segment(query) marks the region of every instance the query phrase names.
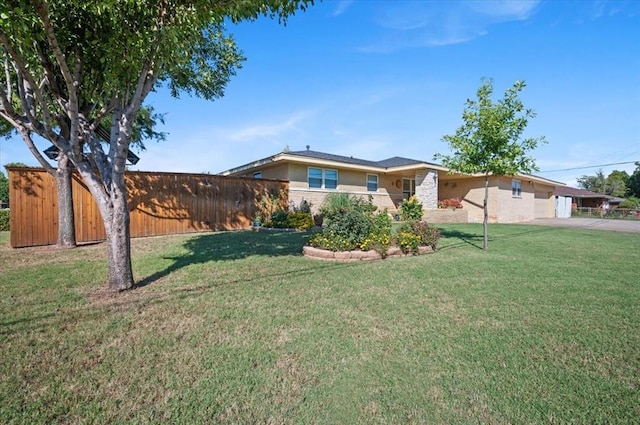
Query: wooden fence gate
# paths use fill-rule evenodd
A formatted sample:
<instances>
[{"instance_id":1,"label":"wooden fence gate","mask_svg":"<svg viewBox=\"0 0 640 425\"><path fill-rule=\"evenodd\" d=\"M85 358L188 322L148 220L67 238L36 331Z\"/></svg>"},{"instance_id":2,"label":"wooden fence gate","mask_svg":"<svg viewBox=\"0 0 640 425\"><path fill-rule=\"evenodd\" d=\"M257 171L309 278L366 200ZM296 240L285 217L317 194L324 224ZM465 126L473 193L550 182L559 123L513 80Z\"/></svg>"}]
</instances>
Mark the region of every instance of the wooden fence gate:
<instances>
[{"instance_id":1,"label":"wooden fence gate","mask_svg":"<svg viewBox=\"0 0 640 425\"><path fill-rule=\"evenodd\" d=\"M255 213L257 201L265 193L288 195L288 182L279 180L259 179L201 174L146 172L126 172L126 179L130 217L131 237L152 236L218 230L228 230L248 228ZM57 240L58 225L57 194L55 179L42 168L9 167L11 244L13 248L55 244ZM95 201L77 173L73 174L73 196L76 237L78 243L105 240L105 235L103 223Z\"/></svg>"}]
</instances>

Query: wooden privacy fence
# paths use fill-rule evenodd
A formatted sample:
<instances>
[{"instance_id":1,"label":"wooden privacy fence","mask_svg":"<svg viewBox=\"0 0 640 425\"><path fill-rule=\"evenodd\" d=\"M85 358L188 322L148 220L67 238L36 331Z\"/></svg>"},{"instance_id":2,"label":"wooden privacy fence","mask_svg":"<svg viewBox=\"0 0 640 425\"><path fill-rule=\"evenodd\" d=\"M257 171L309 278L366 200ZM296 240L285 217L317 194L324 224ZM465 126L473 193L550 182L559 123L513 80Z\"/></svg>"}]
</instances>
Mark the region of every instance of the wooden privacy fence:
<instances>
[{"instance_id":1,"label":"wooden privacy fence","mask_svg":"<svg viewBox=\"0 0 640 425\"><path fill-rule=\"evenodd\" d=\"M218 230L228 230L248 228L255 213L257 201L265 193L277 194L282 191L288 197L288 181L258 179L200 174L145 172L126 172L126 179L130 217L131 237L152 236ZM9 171L10 189L10 210L11 244L13 248L55 244L57 240L58 224L58 205L56 184L54 177L41 168L10 167ZM78 174L74 173L72 183L76 237L78 243L105 240L105 233L101 216L94 200Z\"/></svg>"}]
</instances>

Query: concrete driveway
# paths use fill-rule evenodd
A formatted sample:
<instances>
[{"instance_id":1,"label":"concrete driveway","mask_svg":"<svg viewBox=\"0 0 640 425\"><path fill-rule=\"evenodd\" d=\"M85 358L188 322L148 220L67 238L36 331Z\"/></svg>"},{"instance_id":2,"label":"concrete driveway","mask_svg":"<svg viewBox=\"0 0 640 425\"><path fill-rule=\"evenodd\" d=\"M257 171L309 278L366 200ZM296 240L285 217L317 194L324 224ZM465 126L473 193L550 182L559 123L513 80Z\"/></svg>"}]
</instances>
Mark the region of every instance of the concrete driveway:
<instances>
[{"instance_id":1,"label":"concrete driveway","mask_svg":"<svg viewBox=\"0 0 640 425\"><path fill-rule=\"evenodd\" d=\"M592 229L614 231L632 233L640 233L640 220L605 219L589 218L552 218L547 219L537 219L527 222L527 224L541 225L545 226L566 227Z\"/></svg>"}]
</instances>

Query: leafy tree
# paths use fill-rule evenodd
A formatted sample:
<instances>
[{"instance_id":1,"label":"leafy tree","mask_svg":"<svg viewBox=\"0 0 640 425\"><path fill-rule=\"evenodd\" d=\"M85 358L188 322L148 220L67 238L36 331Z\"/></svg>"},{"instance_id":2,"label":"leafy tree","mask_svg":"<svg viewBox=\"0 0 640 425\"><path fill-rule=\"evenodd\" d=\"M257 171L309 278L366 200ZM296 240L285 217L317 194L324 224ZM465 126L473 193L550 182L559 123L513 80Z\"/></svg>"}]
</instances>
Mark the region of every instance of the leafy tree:
<instances>
[{"instance_id":1,"label":"leafy tree","mask_svg":"<svg viewBox=\"0 0 640 425\"><path fill-rule=\"evenodd\" d=\"M506 90L503 98L495 103L492 101L493 79L482 79L482 83L477 92L477 100L468 99L462 115L463 125L459 127L454 135L445 135L442 140L448 143L452 154L436 154L434 159L438 159L453 172L468 174L480 173L485 177L483 237L483 250L488 250L488 188L489 176L515 175L519 173L529 173L537 169L534 158L527 154L539 144L545 142L544 137L520 139L529 119L537 116L533 110L525 108L518 95L525 87L524 81L516 81L512 87Z\"/></svg>"},{"instance_id":2,"label":"leafy tree","mask_svg":"<svg viewBox=\"0 0 640 425\"><path fill-rule=\"evenodd\" d=\"M640 198L640 162L635 162L636 168L632 174L629 178L628 183L628 195L633 197Z\"/></svg>"},{"instance_id":3,"label":"leafy tree","mask_svg":"<svg viewBox=\"0 0 640 425\"><path fill-rule=\"evenodd\" d=\"M129 215L124 175L126 158L133 135L134 121L147 95L156 87L165 83L174 97L184 92L209 99L221 98L227 83L244 60L231 36L225 33L224 21L237 22L265 15L283 19L306 5L306 0L194 0L188 1L124 0L120 1L50 0L11 0L0 3L0 45L5 67L0 76L0 115L12 125L37 158L38 154L31 135L36 134L52 142L60 151L59 162L69 162L75 167L99 207L107 238L109 288L117 292L132 287L134 282L130 253ZM104 145L96 135L98 127L110 121L110 142Z\"/></svg>"},{"instance_id":4,"label":"leafy tree","mask_svg":"<svg viewBox=\"0 0 640 425\"><path fill-rule=\"evenodd\" d=\"M576 180L581 188L592 191L596 193L619 197L623 197L627 195L627 187L630 182L630 177L626 171L613 170L606 178L601 170L598 170L595 175L584 175Z\"/></svg>"},{"instance_id":5,"label":"leafy tree","mask_svg":"<svg viewBox=\"0 0 640 425\"><path fill-rule=\"evenodd\" d=\"M8 204L9 198L9 181L7 177L0 169L0 209L4 207Z\"/></svg>"},{"instance_id":6,"label":"leafy tree","mask_svg":"<svg viewBox=\"0 0 640 425\"><path fill-rule=\"evenodd\" d=\"M606 187L606 178L604 175L602 170L598 170L594 176L584 175L577 179L578 186L584 189L589 190L596 193L604 194Z\"/></svg>"},{"instance_id":7,"label":"leafy tree","mask_svg":"<svg viewBox=\"0 0 640 425\"><path fill-rule=\"evenodd\" d=\"M613 170L607 178L606 194L617 197L622 197L626 196L627 192L627 187L629 180L629 174L625 171Z\"/></svg>"}]
</instances>

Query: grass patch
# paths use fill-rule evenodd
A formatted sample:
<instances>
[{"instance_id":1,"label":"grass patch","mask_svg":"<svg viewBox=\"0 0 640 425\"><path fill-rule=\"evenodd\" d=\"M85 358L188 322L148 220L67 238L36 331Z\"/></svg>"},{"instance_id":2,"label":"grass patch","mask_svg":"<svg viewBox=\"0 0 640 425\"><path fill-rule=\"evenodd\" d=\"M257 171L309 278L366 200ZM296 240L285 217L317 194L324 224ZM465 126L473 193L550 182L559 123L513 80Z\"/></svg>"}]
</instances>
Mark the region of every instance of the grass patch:
<instances>
[{"instance_id":1,"label":"grass patch","mask_svg":"<svg viewBox=\"0 0 640 425\"><path fill-rule=\"evenodd\" d=\"M3 423L203 423L633 423L640 414L640 315L637 265L640 261L640 238L633 234L519 225L491 225L489 252L482 252L482 225L443 225L438 252L424 256L345 264L310 260L300 256L306 233L234 232L135 239L131 242L138 288L117 296L105 292L105 245L99 244L68 251L51 248L9 249L7 235L0 233L0 312L0 417Z\"/></svg>"}]
</instances>

